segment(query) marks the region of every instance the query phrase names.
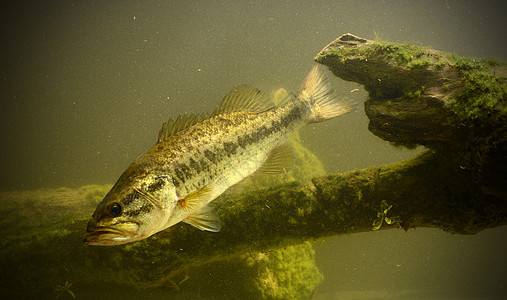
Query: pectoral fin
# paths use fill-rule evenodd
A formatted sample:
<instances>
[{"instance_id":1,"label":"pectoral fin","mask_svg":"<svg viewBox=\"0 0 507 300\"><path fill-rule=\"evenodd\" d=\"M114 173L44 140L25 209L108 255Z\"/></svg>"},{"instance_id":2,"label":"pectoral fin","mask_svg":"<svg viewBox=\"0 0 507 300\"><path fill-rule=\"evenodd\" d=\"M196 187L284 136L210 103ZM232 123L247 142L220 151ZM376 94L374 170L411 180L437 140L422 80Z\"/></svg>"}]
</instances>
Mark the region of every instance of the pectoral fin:
<instances>
[{"instance_id":1,"label":"pectoral fin","mask_svg":"<svg viewBox=\"0 0 507 300\"><path fill-rule=\"evenodd\" d=\"M191 211L195 210L204 205L205 205L212 200L211 198L213 186L212 184L209 184L200 189L189 194L179 201L180 206L184 209Z\"/></svg>"},{"instance_id":2,"label":"pectoral fin","mask_svg":"<svg viewBox=\"0 0 507 300\"><path fill-rule=\"evenodd\" d=\"M220 219L216 212L215 208L209 205L207 205L192 214L182 221L193 226L199 229L214 232L219 232L221 227Z\"/></svg>"}]
</instances>

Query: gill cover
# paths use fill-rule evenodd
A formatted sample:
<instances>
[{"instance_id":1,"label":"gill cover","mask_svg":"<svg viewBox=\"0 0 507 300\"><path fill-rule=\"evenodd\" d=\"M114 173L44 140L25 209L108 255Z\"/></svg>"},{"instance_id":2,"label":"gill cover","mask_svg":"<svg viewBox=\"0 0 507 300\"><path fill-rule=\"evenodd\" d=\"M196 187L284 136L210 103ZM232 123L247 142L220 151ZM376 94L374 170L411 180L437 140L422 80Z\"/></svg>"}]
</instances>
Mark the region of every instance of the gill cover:
<instances>
[{"instance_id":1,"label":"gill cover","mask_svg":"<svg viewBox=\"0 0 507 300\"><path fill-rule=\"evenodd\" d=\"M88 224L85 240L86 244L99 245L113 245L131 242L143 239L161 230L169 218L174 207L171 203L170 198L174 199L174 189L169 179L165 176L160 176L150 175L126 185L128 181L121 177L115 185L98 206Z\"/></svg>"}]
</instances>

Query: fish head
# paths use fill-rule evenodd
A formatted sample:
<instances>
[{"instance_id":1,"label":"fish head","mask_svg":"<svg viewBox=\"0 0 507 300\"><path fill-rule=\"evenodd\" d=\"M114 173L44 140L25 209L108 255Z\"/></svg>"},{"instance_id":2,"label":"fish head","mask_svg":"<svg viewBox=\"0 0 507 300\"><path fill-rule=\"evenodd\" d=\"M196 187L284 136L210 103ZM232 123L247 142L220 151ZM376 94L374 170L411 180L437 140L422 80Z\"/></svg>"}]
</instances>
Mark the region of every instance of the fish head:
<instances>
[{"instance_id":1,"label":"fish head","mask_svg":"<svg viewBox=\"0 0 507 300\"><path fill-rule=\"evenodd\" d=\"M129 178L123 181L121 177L111 190L99 204L88 223L84 240L85 243L91 245L118 245L138 241L146 238L163 229L165 224L172 214L176 202L175 197L175 188L171 181L164 177L152 175L137 179Z\"/></svg>"}]
</instances>

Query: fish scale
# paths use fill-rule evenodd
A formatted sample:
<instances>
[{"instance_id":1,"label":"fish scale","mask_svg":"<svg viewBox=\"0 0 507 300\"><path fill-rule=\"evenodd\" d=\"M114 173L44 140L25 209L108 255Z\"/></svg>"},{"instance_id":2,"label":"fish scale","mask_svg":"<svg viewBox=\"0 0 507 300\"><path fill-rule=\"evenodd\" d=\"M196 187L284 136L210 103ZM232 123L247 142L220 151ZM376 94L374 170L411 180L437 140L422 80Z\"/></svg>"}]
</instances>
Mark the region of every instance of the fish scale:
<instances>
[{"instance_id":1,"label":"fish scale","mask_svg":"<svg viewBox=\"0 0 507 300\"><path fill-rule=\"evenodd\" d=\"M192 188L201 188L209 182L216 180L220 174L239 173L244 177L253 173L265 160L272 149L282 140L288 136L305 123L305 116L301 114L282 125L275 120L281 119L283 115L290 115L294 108L294 103L290 103L278 108L274 111L270 111L254 115L246 113L237 113L229 115L227 119L223 118L210 119L210 124L204 124L204 131L198 124L185 136L194 141L194 151L187 152L176 160L174 171L184 166L183 170L191 171L185 174L185 181L181 186L183 195L189 193ZM198 162L200 166L206 166L209 172L198 172L196 168L192 168L189 162L193 157L200 158ZM192 135L199 136L203 131L215 133L200 139L191 139ZM198 149L203 149L205 144L212 145L199 157ZM226 175L220 176L230 178L228 183L233 184L238 181ZM240 169L234 162L243 162ZM208 144L206 139L211 140ZM242 126L237 126L238 122Z\"/></svg>"},{"instance_id":2,"label":"fish scale","mask_svg":"<svg viewBox=\"0 0 507 300\"><path fill-rule=\"evenodd\" d=\"M256 89L248 86L239 86L226 95L212 115L184 115L165 123L159 133L158 142L132 164L120 177L111 190L99 204L88 224L85 242L94 245L115 245L141 240L180 222L184 222L202 230L219 231L221 226L217 212L208 204L230 187L247 177L259 174L273 174L287 172L294 165L294 152L288 140L289 136L307 123L320 122L350 112L355 105L341 98L332 90L322 70L322 66L316 64L307 77L298 96L286 101L277 107Z\"/></svg>"},{"instance_id":3,"label":"fish scale","mask_svg":"<svg viewBox=\"0 0 507 300\"><path fill-rule=\"evenodd\" d=\"M273 147L277 145L280 141L289 136L299 127L305 124L308 116L307 110L296 107L295 102L291 101L273 110L257 114L239 112L230 114L224 116L220 115L193 126L176 137L162 141L160 146L143 156L143 160L150 161L160 160L156 173L176 174L172 177L178 195L183 197L193 190L201 188L211 181L216 181L220 174L240 173L243 178L230 178L235 176L220 175L230 179L228 183L233 184L254 172L263 162ZM237 170L236 161L246 163L248 167ZM253 153L257 153L256 159L249 159ZM163 157L175 157L166 161ZM200 172L204 170L208 172Z\"/></svg>"}]
</instances>

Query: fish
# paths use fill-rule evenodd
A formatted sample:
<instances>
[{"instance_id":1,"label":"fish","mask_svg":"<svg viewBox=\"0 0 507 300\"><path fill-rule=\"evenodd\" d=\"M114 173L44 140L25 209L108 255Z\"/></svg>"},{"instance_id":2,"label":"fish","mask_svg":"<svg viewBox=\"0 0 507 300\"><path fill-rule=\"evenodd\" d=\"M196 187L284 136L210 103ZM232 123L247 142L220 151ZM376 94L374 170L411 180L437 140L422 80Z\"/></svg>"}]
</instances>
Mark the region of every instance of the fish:
<instances>
[{"instance_id":1,"label":"fish","mask_svg":"<svg viewBox=\"0 0 507 300\"><path fill-rule=\"evenodd\" d=\"M324 71L324 67L316 62L305 79L297 96L288 96L277 106L259 90L248 85L237 86L226 95L212 114L201 114L181 115L164 123L159 133L157 142L127 168L97 207L87 225L84 242L89 245L108 246L140 241L181 222L189 224L201 230L216 232L221 230L221 222L215 209L210 203L225 191L249 176L284 173L292 169L294 162L294 151L288 139L294 133L306 124L321 122L347 113L355 109L356 103L345 97L340 97L333 89Z\"/></svg>"}]
</instances>

